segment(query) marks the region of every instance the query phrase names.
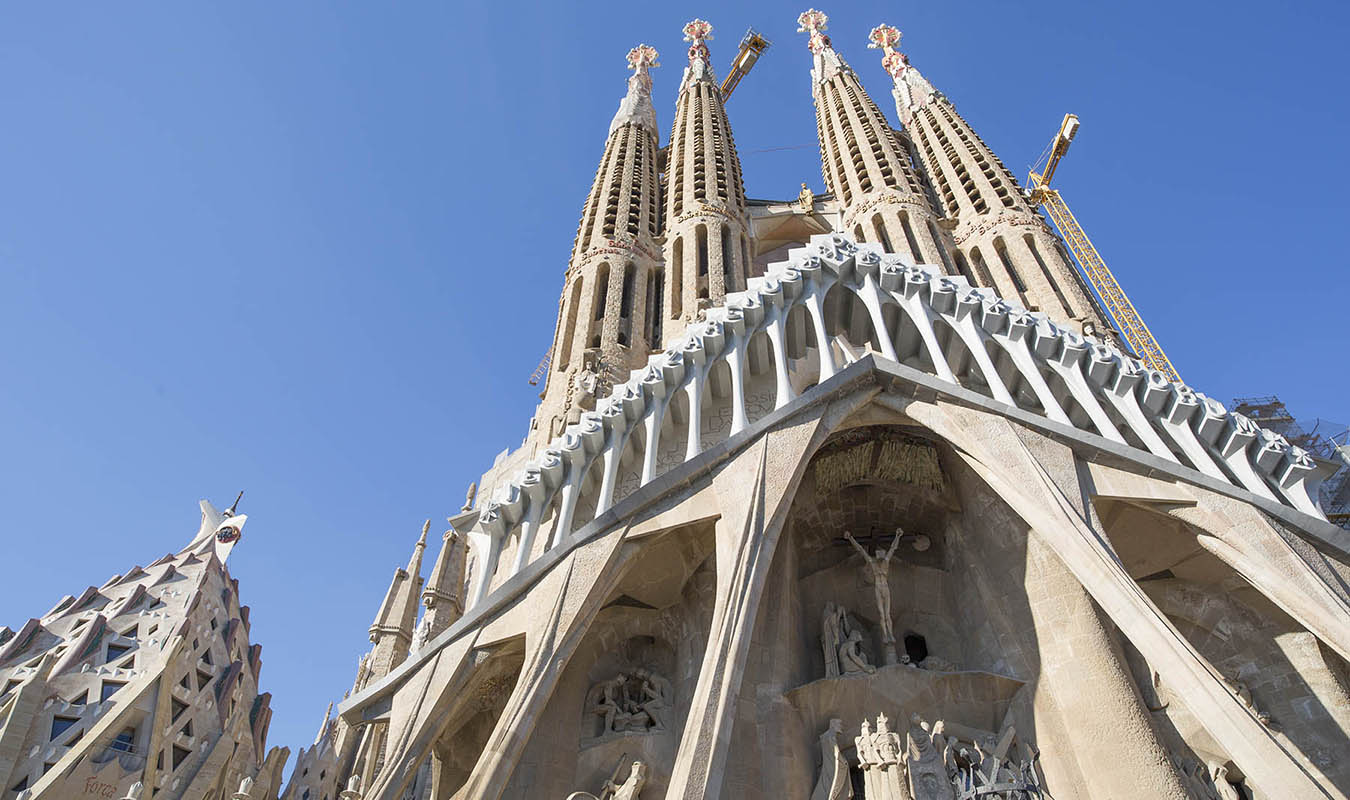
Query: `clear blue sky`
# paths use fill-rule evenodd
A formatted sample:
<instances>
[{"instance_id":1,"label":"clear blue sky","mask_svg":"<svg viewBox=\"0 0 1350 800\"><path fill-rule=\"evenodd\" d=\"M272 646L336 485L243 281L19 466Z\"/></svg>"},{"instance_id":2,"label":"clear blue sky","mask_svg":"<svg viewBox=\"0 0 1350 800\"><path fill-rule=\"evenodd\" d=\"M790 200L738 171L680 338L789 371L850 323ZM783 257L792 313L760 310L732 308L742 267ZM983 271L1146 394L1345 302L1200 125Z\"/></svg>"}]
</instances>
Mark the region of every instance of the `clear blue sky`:
<instances>
[{"instance_id":1,"label":"clear blue sky","mask_svg":"<svg viewBox=\"0 0 1350 800\"><path fill-rule=\"evenodd\" d=\"M196 529L198 497L228 504L242 487L250 523L230 562L264 649L263 688L275 693L272 744L308 745L325 706L348 688L372 618L395 567L405 563L425 517L438 530L497 451L520 442L537 398L526 380L550 343L561 279L581 209L626 77L624 53L641 40L660 49L665 66L653 72L659 122L667 131L685 50L678 30L695 15L714 22L713 58L721 73L750 24L775 43L728 104L751 197L794 197L802 180L822 192L800 4L509 4L256 2L225 3L9 3L0 30L0 394L3 536L0 622L16 627L60 598L182 546ZM1218 398L1277 392L1300 414L1346 420L1347 128L1344 46L1350 15L1344 4L1003 2L842 3L826 8L835 44L893 120L887 81L865 35L883 20L901 27L909 55L1021 177L1071 110L1084 124L1056 182L1189 383Z\"/></svg>"}]
</instances>

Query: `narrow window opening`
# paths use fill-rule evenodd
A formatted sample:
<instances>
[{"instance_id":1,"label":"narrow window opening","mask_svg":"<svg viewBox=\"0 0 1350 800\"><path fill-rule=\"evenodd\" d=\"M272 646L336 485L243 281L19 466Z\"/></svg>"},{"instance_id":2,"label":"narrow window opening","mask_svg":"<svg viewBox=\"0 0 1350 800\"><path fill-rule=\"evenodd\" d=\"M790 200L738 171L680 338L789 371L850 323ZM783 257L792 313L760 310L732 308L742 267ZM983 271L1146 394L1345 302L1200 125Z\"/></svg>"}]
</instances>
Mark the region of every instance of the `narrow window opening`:
<instances>
[{"instance_id":1,"label":"narrow window opening","mask_svg":"<svg viewBox=\"0 0 1350 800\"><path fill-rule=\"evenodd\" d=\"M916 236L911 224L908 213L902 211L899 215L901 226L916 263L923 263L924 258Z\"/></svg>"},{"instance_id":2,"label":"narrow window opening","mask_svg":"<svg viewBox=\"0 0 1350 800\"><path fill-rule=\"evenodd\" d=\"M884 250L889 253L894 253L893 247L880 214L876 214L871 220L877 240L881 243Z\"/></svg>"},{"instance_id":3,"label":"narrow window opening","mask_svg":"<svg viewBox=\"0 0 1350 800\"><path fill-rule=\"evenodd\" d=\"M172 748L172 769L177 770L187 759L190 755L190 751L174 744Z\"/></svg>"},{"instance_id":4,"label":"narrow window opening","mask_svg":"<svg viewBox=\"0 0 1350 800\"><path fill-rule=\"evenodd\" d=\"M1011 278L1019 294L1023 296L1023 301L1025 304L1025 295L1027 288L1024 282L1012 262L1008 254L1006 246L1002 238L996 238L994 242L995 251L1002 265Z\"/></svg>"},{"instance_id":5,"label":"narrow window opening","mask_svg":"<svg viewBox=\"0 0 1350 800\"><path fill-rule=\"evenodd\" d=\"M682 313L683 275L683 242L682 237L677 237L673 246L672 265L673 273L671 283L671 293L669 315L671 319L678 319Z\"/></svg>"},{"instance_id":6,"label":"narrow window opening","mask_svg":"<svg viewBox=\"0 0 1350 800\"><path fill-rule=\"evenodd\" d=\"M1032 234L1024 234L1024 241L1040 270L1042 275L1054 293L1062 308L1069 314L1078 317L1079 313L1068 301L1061 289L1059 283L1052 275L1042 257Z\"/></svg>"},{"instance_id":7,"label":"narrow window opening","mask_svg":"<svg viewBox=\"0 0 1350 800\"><path fill-rule=\"evenodd\" d=\"M724 290L728 294L737 290L731 235L729 228L723 227L721 231L721 242Z\"/></svg>"},{"instance_id":8,"label":"narrow window opening","mask_svg":"<svg viewBox=\"0 0 1350 800\"><path fill-rule=\"evenodd\" d=\"M136 732L134 727L127 727L118 734L111 745L112 749L124 752L134 752L134 743Z\"/></svg>"},{"instance_id":9,"label":"narrow window opening","mask_svg":"<svg viewBox=\"0 0 1350 800\"><path fill-rule=\"evenodd\" d=\"M697 240L698 275L701 277L707 276L709 268L709 259L708 238L706 226L700 225L696 228Z\"/></svg>"},{"instance_id":10,"label":"narrow window opening","mask_svg":"<svg viewBox=\"0 0 1350 800\"><path fill-rule=\"evenodd\" d=\"M561 354L555 369L559 371L567 369L570 365L572 353L573 340L579 304L581 299L584 279L578 276L573 285L573 289L565 311L566 315L564 329L561 342Z\"/></svg>"}]
</instances>

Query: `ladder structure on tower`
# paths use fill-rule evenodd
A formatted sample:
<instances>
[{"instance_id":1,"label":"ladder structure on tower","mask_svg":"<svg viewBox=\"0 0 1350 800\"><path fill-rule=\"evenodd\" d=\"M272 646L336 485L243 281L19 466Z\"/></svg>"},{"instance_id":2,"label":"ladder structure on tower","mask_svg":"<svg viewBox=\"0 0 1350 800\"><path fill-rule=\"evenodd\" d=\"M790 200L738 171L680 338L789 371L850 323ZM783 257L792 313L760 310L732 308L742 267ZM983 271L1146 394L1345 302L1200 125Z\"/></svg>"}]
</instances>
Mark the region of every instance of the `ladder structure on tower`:
<instances>
[{"instance_id":1,"label":"ladder structure on tower","mask_svg":"<svg viewBox=\"0 0 1350 800\"><path fill-rule=\"evenodd\" d=\"M1078 263L1080 269L1089 282L1118 327L1126 342L1147 365L1161 372L1173 381L1179 381L1179 376L1158 342L1058 192L1049 185L1058 164L1066 152L1080 124L1076 115L1066 114L1060 128L1043 157L1046 165L1038 172L1034 166L1029 173L1027 194L1034 204L1043 205Z\"/></svg>"}]
</instances>

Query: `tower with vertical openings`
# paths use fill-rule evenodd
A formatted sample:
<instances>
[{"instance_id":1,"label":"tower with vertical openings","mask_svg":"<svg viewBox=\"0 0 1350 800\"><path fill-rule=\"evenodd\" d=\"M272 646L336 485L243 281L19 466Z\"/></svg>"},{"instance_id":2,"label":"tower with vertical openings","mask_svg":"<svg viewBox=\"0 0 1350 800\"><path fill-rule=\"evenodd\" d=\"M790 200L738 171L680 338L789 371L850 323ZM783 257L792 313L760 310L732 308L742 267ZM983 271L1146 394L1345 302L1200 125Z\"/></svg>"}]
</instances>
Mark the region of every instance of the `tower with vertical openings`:
<instances>
[{"instance_id":1,"label":"tower with vertical openings","mask_svg":"<svg viewBox=\"0 0 1350 800\"><path fill-rule=\"evenodd\" d=\"M879 243L885 251L902 255L918 263L939 265L950 271L952 266L948 254L951 242L934 211L920 171L916 168L907 138L893 129L861 84L856 74L834 49L827 33L827 15L814 9L799 15L799 31L809 34L808 47L813 56L812 89L825 185L840 203L841 229L859 241Z\"/></svg>"},{"instance_id":2,"label":"tower with vertical openings","mask_svg":"<svg viewBox=\"0 0 1350 800\"><path fill-rule=\"evenodd\" d=\"M955 260L961 272L974 284L995 288L1001 295L1058 320L1070 322L1081 331L1107 337L1112 329L1056 236L1026 198L1013 175L956 110L949 99L935 88L899 49L901 34L894 26L882 25L871 30L871 45L883 49L883 66L892 80L897 114L912 140L946 215L954 221Z\"/></svg>"},{"instance_id":3,"label":"tower with vertical openings","mask_svg":"<svg viewBox=\"0 0 1350 800\"><path fill-rule=\"evenodd\" d=\"M650 68L657 66L657 50L641 44L628 52L627 61L631 70L627 92L611 122L604 152L584 208L565 278L550 365L536 422L536 435L546 439L559 434L567 423L577 421L581 412L594 407L594 398L625 378L629 370L645 363L651 349L660 345L660 318L648 296L661 280L660 215L661 211L656 118L652 104Z\"/></svg>"},{"instance_id":4,"label":"tower with vertical openings","mask_svg":"<svg viewBox=\"0 0 1350 800\"><path fill-rule=\"evenodd\" d=\"M671 134L665 184L665 301L663 333L667 341L680 335L699 310L720 302L727 293L744 289L751 264L750 235L741 167L719 86L715 79L707 40L711 39L712 25L698 18L683 26L685 40L691 43L688 51L689 63L682 76Z\"/></svg>"}]
</instances>

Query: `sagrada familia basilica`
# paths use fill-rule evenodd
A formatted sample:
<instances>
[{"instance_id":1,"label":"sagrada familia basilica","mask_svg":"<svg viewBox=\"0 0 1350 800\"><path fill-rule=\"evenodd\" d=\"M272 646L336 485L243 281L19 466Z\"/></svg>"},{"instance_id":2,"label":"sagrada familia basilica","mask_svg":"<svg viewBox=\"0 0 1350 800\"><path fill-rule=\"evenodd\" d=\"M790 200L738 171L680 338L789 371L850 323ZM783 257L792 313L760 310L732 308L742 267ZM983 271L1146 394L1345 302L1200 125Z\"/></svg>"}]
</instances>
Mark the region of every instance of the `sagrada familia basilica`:
<instances>
[{"instance_id":1,"label":"sagrada familia basilica","mask_svg":"<svg viewBox=\"0 0 1350 800\"><path fill-rule=\"evenodd\" d=\"M748 200L727 111L710 62L710 24L695 19L666 147L650 96L657 51L643 44L627 53L632 74L609 130L565 274L542 399L522 445L497 457L430 554L425 527L407 566L396 570L353 685L281 782L288 750L266 747L270 695L258 693L261 658L226 560L243 535L245 516L203 503L202 524L185 548L88 589L14 629L0 627L0 800L94 796L130 800L672 799L903 800L1297 799L1350 797L1350 534L1327 521L1316 498L1328 465L1206 395L1147 367L1130 352L1056 237L1001 161L899 48L899 31L880 25L869 36L893 85L897 128L830 43L823 12L802 13L826 193L778 201Z\"/></svg>"}]
</instances>

